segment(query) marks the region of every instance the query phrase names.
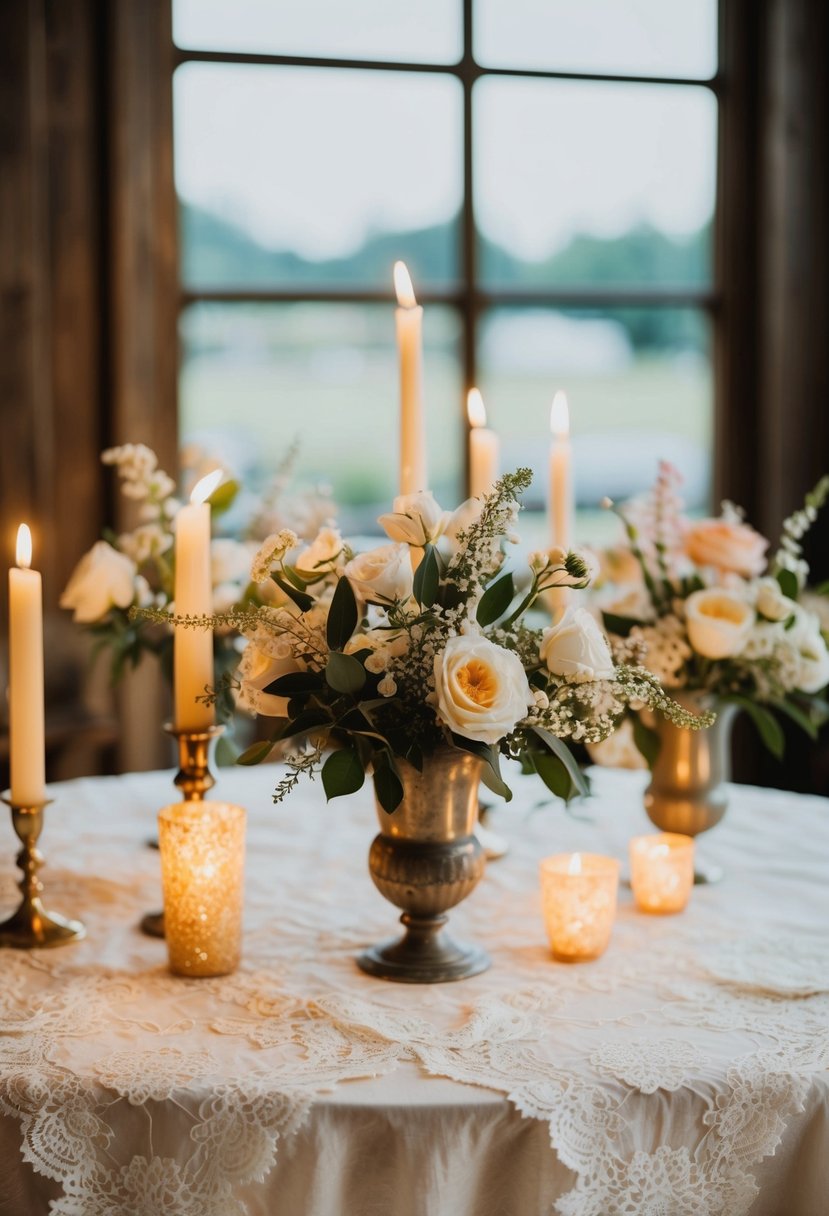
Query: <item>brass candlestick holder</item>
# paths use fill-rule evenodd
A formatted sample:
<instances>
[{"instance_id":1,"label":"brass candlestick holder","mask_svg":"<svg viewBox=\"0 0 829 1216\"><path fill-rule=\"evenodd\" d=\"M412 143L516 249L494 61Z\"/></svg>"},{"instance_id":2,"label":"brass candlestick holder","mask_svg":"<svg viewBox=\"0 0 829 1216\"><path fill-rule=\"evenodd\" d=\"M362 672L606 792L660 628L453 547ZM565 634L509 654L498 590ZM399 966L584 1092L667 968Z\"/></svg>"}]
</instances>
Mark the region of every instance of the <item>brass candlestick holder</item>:
<instances>
[{"instance_id":1,"label":"brass candlestick holder","mask_svg":"<svg viewBox=\"0 0 829 1216\"><path fill-rule=\"evenodd\" d=\"M13 827L23 846L17 857L17 862L24 875L18 884L23 897L16 911L0 925L0 946L24 949L56 946L79 940L85 936L86 930L82 923L45 910L41 901L43 885L38 876L38 871L45 861L36 846L43 826L43 811L51 799L29 806L17 805L4 795L2 799L11 809Z\"/></svg>"},{"instance_id":2,"label":"brass candlestick holder","mask_svg":"<svg viewBox=\"0 0 829 1216\"><path fill-rule=\"evenodd\" d=\"M211 748L225 729L223 725L215 725L196 731L179 729L169 723L164 726L165 732L177 740L179 769L174 778L174 783L181 793L182 801L201 802L216 783L210 768ZM143 915L139 926L145 934L156 937L165 937L163 910Z\"/></svg>"}]
</instances>

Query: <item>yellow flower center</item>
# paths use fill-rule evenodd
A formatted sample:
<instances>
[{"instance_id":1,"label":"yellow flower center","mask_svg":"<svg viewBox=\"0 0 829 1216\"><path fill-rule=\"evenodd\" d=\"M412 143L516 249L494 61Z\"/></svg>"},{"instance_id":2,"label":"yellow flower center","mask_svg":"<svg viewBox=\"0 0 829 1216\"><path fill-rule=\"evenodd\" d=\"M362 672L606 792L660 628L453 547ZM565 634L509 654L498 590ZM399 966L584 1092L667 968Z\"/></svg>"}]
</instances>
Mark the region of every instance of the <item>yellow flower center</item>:
<instances>
[{"instance_id":1,"label":"yellow flower center","mask_svg":"<svg viewBox=\"0 0 829 1216\"><path fill-rule=\"evenodd\" d=\"M494 704L497 693L497 683L490 668L479 660L473 659L457 671L457 681L462 691L468 698L484 708L489 708Z\"/></svg>"},{"instance_id":2,"label":"yellow flower center","mask_svg":"<svg viewBox=\"0 0 829 1216\"><path fill-rule=\"evenodd\" d=\"M724 598L711 598L700 604L699 609L702 615L715 619L728 621L739 625L745 620L745 611L743 607L732 600Z\"/></svg>"}]
</instances>

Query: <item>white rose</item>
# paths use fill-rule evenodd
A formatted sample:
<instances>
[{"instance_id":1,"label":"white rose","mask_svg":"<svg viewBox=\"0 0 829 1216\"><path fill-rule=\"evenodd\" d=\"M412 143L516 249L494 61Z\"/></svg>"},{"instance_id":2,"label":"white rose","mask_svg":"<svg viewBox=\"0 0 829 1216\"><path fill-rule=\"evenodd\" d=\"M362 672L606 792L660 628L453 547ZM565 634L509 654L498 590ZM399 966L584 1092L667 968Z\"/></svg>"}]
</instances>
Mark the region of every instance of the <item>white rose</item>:
<instances>
[{"instance_id":1,"label":"white rose","mask_svg":"<svg viewBox=\"0 0 829 1216\"><path fill-rule=\"evenodd\" d=\"M457 554L460 547L459 533L468 531L479 519L484 505L483 500L478 498L468 498L456 510L447 516L442 537L443 544L442 551L449 561Z\"/></svg>"},{"instance_id":2,"label":"white rose","mask_svg":"<svg viewBox=\"0 0 829 1216\"><path fill-rule=\"evenodd\" d=\"M231 538L216 538L211 541L210 551L211 563L211 582L214 587L230 583L248 583L251 555L248 547Z\"/></svg>"},{"instance_id":3,"label":"white rose","mask_svg":"<svg viewBox=\"0 0 829 1216\"><path fill-rule=\"evenodd\" d=\"M400 543L381 546L355 557L345 565L344 574L349 580L356 594L365 600L404 601L411 597L413 580L412 564L408 545Z\"/></svg>"},{"instance_id":4,"label":"white rose","mask_svg":"<svg viewBox=\"0 0 829 1216\"><path fill-rule=\"evenodd\" d=\"M251 642L245 648L238 669L238 674L241 686L237 698L238 708L271 717L287 717L288 698L266 693L262 691L280 677L298 670L296 659L290 653L283 658L268 654Z\"/></svg>"},{"instance_id":5,"label":"white rose","mask_svg":"<svg viewBox=\"0 0 829 1216\"><path fill-rule=\"evenodd\" d=\"M586 609L569 607L554 625L544 630L539 655L550 673L573 683L580 683L614 678L615 670L609 644L597 623Z\"/></svg>"},{"instance_id":6,"label":"white rose","mask_svg":"<svg viewBox=\"0 0 829 1216\"><path fill-rule=\"evenodd\" d=\"M379 516L378 521L392 541L399 542L422 548L428 543L432 543L441 536L449 520L449 515L440 508L430 491L422 491L417 493L395 497L393 505L393 512Z\"/></svg>"},{"instance_id":7,"label":"white rose","mask_svg":"<svg viewBox=\"0 0 829 1216\"><path fill-rule=\"evenodd\" d=\"M784 621L796 613L797 605L793 600L783 594L778 583L775 579L762 579L757 586L756 603L757 612L767 620L775 622Z\"/></svg>"},{"instance_id":8,"label":"white rose","mask_svg":"<svg viewBox=\"0 0 829 1216\"><path fill-rule=\"evenodd\" d=\"M797 608L796 621L791 631L790 636L799 657L795 688L807 694L814 694L822 690L829 682L829 652L820 630L820 624L817 616Z\"/></svg>"},{"instance_id":9,"label":"white rose","mask_svg":"<svg viewBox=\"0 0 829 1216\"><path fill-rule=\"evenodd\" d=\"M523 666L516 654L496 645L480 635L462 635L450 639L443 651L435 657L434 668L438 716L454 732L466 738L487 744L496 744L524 718L534 700Z\"/></svg>"},{"instance_id":10,"label":"white rose","mask_svg":"<svg viewBox=\"0 0 829 1216\"><path fill-rule=\"evenodd\" d=\"M738 595L725 590L708 589L695 592L685 601L686 622L688 635L691 645L696 652L704 657L717 660L733 657L741 651L748 640L755 622L755 613L749 604Z\"/></svg>"},{"instance_id":11,"label":"white rose","mask_svg":"<svg viewBox=\"0 0 829 1216\"><path fill-rule=\"evenodd\" d=\"M343 547L343 541L338 529L323 526L311 544L301 551L295 562L296 569L307 575L317 575L333 568L342 553Z\"/></svg>"},{"instance_id":12,"label":"white rose","mask_svg":"<svg viewBox=\"0 0 829 1216\"><path fill-rule=\"evenodd\" d=\"M60 607L74 611L74 620L78 623L87 624L99 621L114 607L125 609L132 604L135 594L136 565L133 561L104 541L98 541L77 565L60 599Z\"/></svg>"}]
</instances>

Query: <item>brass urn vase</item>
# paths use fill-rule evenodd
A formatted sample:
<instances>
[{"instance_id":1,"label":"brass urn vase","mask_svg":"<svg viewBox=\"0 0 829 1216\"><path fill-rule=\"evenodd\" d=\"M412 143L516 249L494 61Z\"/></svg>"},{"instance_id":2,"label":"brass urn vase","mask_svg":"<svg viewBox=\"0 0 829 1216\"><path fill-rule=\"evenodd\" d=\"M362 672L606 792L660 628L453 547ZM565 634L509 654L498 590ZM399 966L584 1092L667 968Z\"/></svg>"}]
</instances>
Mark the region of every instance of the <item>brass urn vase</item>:
<instances>
[{"instance_id":1,"label":"brass urn vase","mask_svg":"<svg viewBox=\"0 0 829 1216\"><path fill-rule=\"evenodd\" d=\"M475 975L490 967L490 958L481 948L454 941L446 931L447 912L468 896L478 884L485 867L485 854L475 835L481 762L476 756L446 746L425 757L422 773L404 761L396 762L405 792L400 806L390 815L376 802L380 829L371 846L368 865L375 885L385 898L402 910L403 935L371 947L358 957L358 966L371 975L398 982L433 983L452 981Z\"/></svg>"}]
</instances>

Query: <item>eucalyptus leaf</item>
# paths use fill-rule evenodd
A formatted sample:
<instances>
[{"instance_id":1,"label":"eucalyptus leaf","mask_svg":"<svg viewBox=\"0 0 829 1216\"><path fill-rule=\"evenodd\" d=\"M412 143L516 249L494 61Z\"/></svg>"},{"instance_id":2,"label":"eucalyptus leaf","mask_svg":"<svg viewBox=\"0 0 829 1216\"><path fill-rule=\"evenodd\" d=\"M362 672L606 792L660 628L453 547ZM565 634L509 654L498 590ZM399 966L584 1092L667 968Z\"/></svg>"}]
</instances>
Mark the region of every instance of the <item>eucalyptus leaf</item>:
<instances>
[{"instance_id":1,"label":"eucalyptus leaf","mask_svg":"<svg viewBox=\"0 0 829 1216\"><path fill-rule=\"evenodd\" d=\"M590 788L587 779L566 744L548 731L541 727L534 725L533 730L549 750L561 760L569 774L576 790L581 796L589 796Z\"/></svg>"},{"instance_id":2,"label":"eucalyptus leaf","mask_svg":"<svg viewBox=\"0 0 829 1216\"><path fill-rule=\"evenodd\" d=\"M334 649L329 655L328 661L325 671L325 678L330 687L337 692L345 694L354 694L360 691L366 683L366 672L364 667L354 656L346 655Z\"/></svg>"},{"instance_id":3,"label":"eucalyptus leaf","mask_svg":"<svg viewBox=\"0 0 829 1216\"><path fill-rule=\"evenodd\" d=\"M355 750L348 748L333 752L322 766L321 777L327 800L353 793L360 789L364 783L365 777L364 769Z\"/></svg>"},{"instance_id":4,"label":"eucalyptus leaf","mask_svg":"<svg viewBox=\"0 0 829 1216\"><path fill-rule=\"evenodd\" d=\"M549 790L557 797L567 801L574 795L574 790L571 778L565 766L560 759L548 752L532 752L531 757L534 770Z\"/></svg>"}]
</instances>

